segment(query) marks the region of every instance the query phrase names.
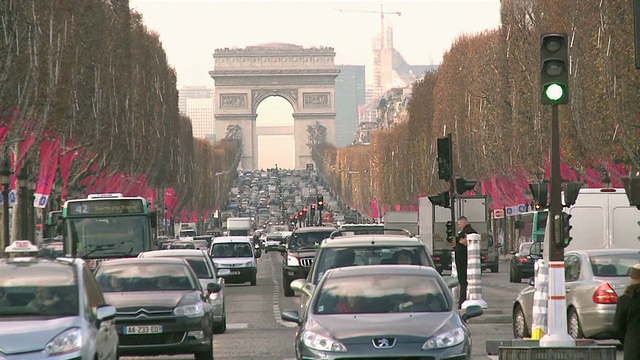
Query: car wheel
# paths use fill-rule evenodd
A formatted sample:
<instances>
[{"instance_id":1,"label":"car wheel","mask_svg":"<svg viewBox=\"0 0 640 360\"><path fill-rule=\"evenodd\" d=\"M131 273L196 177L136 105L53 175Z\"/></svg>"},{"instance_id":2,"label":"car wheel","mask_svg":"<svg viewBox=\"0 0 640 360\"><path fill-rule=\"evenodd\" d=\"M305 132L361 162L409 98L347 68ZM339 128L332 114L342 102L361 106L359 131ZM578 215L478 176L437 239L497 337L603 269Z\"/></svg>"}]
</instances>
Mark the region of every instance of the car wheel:
<instances>
[{"instance_id":1,"label":"car wheel","mask_svg":"<svg viewBox=\"0 0 640 360\"><path fill-rule=\"evenodd\" d=\"M511 265L510 268L510 282L515 283L520 283L521 281L521 275L515 265Z\"/></svg>"},{"instance_id":2,"label":"car wheel","mask_svg":"<svg viewBox=\"0 0 640 360\"><path fill-rule=\"evenodd\" d=\"M256 286L257 282L257 276L255 273L252 278L250 283L252 287L253 286Z\"/></svg>"},{"instance_id":3,"label":"car wheel","mask_svg":"<svg viewBox=\"0 0 640 360\"><path fill-rule=\"evenodd\" d=\"M225 315L220 323L216 324L214 327L213 332L216 334L220 334L225 332L226 330L226 315Z\"/></svg>"},{"instance_id":4,"label":"car wheel","mask_svg":"<svg viewBox=\"0 0 640 360\"><path fill-rule=\"evenodd\" d=\"M288 280L290 279L284 278L283 288L285 297L292 297L296 294L295 293L293 289L291 289L290 285L291 281Z\"/></svg>"},{"instance_id":5,"label":"car wheel","mask_svg":"<svg viewBox=\"0 0 640 360\"><path fill-rule=\"evenodd\" d=\"M212 360L213 358L213 337L211 334L210 339L210 343L207 350L199 352L194 352L195 360Z\"/></svg>"},{"instance_id":6,"label":"car wheel","mask_svg":"<svg viewBox=\"0 0 640 360\"><path fill-rule=\"evenodd\" d=\"M569 335L576 339L585 338L581 327L581 323L578 316L577 312L574 307L569 310L567 325L568 325L568 331Z\"/></svg>"},{"instance_id":7,"label":"car wheel","mask_svg":"<svg viewBox=\"0 0 640 360\"><path fill-rule=\"evenodd\" d=\"M499 266L497 263L491 267L490 270L493 273L498 273L499 271Z\"/></svg>"},{"instance_id":8,"label":"car wheel","mask_svg":"<svg viewBox=\"0 0 640 360\"><path fill-rule=\"evenodd\" d=\"M530 331L526 323L525 315L521 306L517 305L514 310L513 317L513 331L514 337L518 339L530 337L531 336Z\"/></svg>"}]
</instances>

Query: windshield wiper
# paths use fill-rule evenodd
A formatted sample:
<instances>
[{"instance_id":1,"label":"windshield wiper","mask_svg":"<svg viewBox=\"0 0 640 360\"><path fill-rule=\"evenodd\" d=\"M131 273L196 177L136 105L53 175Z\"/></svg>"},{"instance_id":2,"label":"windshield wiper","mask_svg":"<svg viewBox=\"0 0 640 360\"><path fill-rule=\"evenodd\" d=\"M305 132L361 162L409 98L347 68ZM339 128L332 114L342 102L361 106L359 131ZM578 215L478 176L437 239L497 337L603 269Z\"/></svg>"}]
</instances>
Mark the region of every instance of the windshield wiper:
<instances>
[{"instance_id":1,"label":"windshield wiper","mask_svg":"<svg viewBox=\"0 0 640 360\"><path fill-rule=\"evenodd\" d=\"M95 245L87 245L84 250L87 251L83 253L79 252L78 253L78 257L85 257L90 255L98 251L110 248L113 248L118 245L122 245L128 242L129 241L122 241L120 242L107 244ZM126 256L127 255L131 254L134 249L133 245Z\"/></svg>"}]
</instances>

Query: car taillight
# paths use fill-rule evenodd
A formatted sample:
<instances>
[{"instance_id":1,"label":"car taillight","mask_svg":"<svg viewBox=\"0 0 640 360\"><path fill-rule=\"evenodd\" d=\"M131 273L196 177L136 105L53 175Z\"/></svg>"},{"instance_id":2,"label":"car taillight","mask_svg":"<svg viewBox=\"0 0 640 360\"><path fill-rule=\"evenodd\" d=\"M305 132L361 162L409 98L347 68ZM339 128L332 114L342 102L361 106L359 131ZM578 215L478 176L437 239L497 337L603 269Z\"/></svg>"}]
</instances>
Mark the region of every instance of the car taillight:
<instances>
[{"instance_id":1,"label":"car taillight","mask_svg":"<svg viewBox=\"0 0 640 360\"><path fill-rule=\"evenodd\" d=\"M440 257L434 256L433 259L435 261L439 261L440 259Z\"/></svg>"},{"instance_id":2,"label":"car taillight","mask_svg":"<svg viewBox=\"0 0 640 360\"><path fill-rule=\"evenodd\" d=\"M528 262L528 259L525 257L518 257L517 260L518 262L523 263Z\"/></svg>"},{"instance_id":3,"label":"car taillight","mask_svg":"<svg viewBox=\"0 0 640 360\"><path fill-rule=\"evenodd\" d=\"M610 285L610 284L605 282L598 286L595 291L592 297L593 302L597 304L616 304L618 298L615 292Z\"/></svg>"},{"instance_id":4,"label":"car taillight","mask_svg":"<svg viewBox=\"0 0 640 360\"><path fill-rule=\"evenodd\" d=\"M485 255L481 256L481 260L486 260L487 258L487 256L483 256Z\"/></svg>"}]
</instances>

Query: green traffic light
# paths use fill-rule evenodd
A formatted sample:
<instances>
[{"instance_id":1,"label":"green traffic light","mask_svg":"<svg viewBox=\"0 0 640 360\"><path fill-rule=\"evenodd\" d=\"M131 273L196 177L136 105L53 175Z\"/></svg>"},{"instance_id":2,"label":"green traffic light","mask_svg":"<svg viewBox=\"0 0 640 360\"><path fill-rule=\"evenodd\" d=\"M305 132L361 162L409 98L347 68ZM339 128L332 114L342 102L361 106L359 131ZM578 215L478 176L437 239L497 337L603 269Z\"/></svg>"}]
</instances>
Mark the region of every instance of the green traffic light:
<instances>
[{"instance_id":1,"label":"green traffic light","mask_svg":"<svg viewBox=\"0 0 640 360\"><path fill-rule=\"evenodd\" d=\"M561 99L563 97L564 93L564 89L558 84L550 84L545 90L545 97L551 101L557 101Z\"/></svg>"}]
</instances>

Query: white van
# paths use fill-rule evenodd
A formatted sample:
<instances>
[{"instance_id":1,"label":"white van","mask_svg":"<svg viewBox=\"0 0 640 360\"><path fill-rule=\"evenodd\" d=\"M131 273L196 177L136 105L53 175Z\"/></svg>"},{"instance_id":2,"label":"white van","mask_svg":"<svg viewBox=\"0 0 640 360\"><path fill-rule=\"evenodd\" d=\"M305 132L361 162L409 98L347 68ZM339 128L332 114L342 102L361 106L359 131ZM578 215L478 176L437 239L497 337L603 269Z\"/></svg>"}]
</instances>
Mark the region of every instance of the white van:
<instances>
[{"instance_id":1,"label":"white van","mask_svg":"<svg viewBox=\"0 0 640 360\"><path fill-rule=\"evenodd\" d=\"M635 248L640 249L640 211L635 206L631 206L623 188L589 188L580 190L575 205L563 210L571 215L570 222L571 228L570 233L573 239L566 250L617 248Z\"/></svg>"},{"instance_id":2,"label":"white van","mask_svg":"<svg viewBox=\"0 0 640 360\"><path fill-rule=\"evenodd\" d=\"M239 283L250 282L252 286L256 286L257 270L257 258L260 256L255 252L251 237L243 236L222 236L213 239L209 254L218 270L225 269L230 269L230 274L224 276L226 283Z\"/></svg>"}]
</instances>

